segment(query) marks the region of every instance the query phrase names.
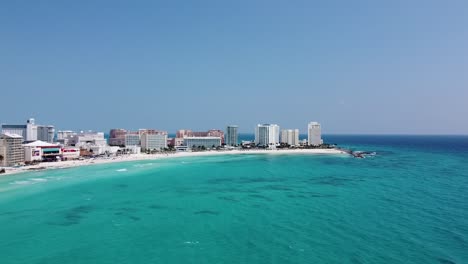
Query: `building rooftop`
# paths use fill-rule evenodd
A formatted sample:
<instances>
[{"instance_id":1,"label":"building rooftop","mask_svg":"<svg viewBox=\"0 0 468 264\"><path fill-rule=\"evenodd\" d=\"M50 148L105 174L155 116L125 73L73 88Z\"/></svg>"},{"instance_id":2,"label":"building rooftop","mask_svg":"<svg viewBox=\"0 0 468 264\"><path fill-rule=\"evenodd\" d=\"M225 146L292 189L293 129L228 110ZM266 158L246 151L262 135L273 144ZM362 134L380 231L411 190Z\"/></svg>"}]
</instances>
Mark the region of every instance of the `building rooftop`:
<instances>
[{"instance_id":1,"label":"building rooftop","mask_svg":"<svg viewBox=\"0 0 468 264\"><path fill-rule=\"evenodd\" d=\"M58 146L58 145L46 142L40 140L36 140L36 141L26 144L22 145L24 146L31 147L45 147Z\"/></svg>"},{"instance_id":2,"label":"building rooftop","mask_svg":"<svg viewBox=\"0 0 468 264\"><path fill-rule=\"evenodd\" d=\"M220 137L216 137L209 136L205 137L184 137L184 139L215 139L217 140L222 138Z\"/></svg>"},{"instance_id":3,"label":"building rooftop","mask_svg":"<svg viewBox=\"0 0 468 264\"><path fill-rule=\"evenodd\" d=\"M21 136L16 134L10 133L4 133L1 135L11 138L24 138Z\"/></svg>"},{"instance_id":4,"label":"building rooftop","mask_svg":"<svg viewBox=\"0 0 468 264\"><path fill-rule=\"evenodd\" d=\"M1 124L2 128L6 129L10 129L14 128L23 129L27 127L26 125L22 125L10 124L2 124L2 126Z\"/></svg>"},{"instance_id":5,"label":"building rooftop","mask_svg":"<svg viewBox=\"0 0 468 264\"><path fill-rule=\"evenodd\" d=\"M256 126L279 126L276 124L265 123L263 124L259 124Z\"/></svg>"}]
</instances>

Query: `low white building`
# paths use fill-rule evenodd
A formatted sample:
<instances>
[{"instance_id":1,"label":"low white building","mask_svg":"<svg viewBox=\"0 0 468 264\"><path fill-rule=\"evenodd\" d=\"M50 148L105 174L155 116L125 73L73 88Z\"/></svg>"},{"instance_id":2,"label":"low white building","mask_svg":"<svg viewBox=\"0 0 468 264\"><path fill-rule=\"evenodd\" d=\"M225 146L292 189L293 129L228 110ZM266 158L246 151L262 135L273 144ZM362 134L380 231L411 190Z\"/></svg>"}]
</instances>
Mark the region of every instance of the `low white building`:
<instances>
[{"instance_id":1,"label":"low white building","mask_svg":"<svg viewBox=\"0 0 468 264\"><path fill-rule=\"evenodd\" d=\"M116 147L105 145L88 144L80 146L81 149L84 149L89 151L92 152L93 155L100 155L116 153L116 152L119 148L117 145Z\"/></svg>"},{"instance_id":2,"label":"low white building","mask_svg":"<svg viewBox=\"0 0 468 264\"><path fill-rule=\"evenodd\" d=\"M176 138L178 137L174 138L174 146L183 146L184 144L184 138Z\"/></svg>"},{"instance_id":3,"label":"low white building","mask_svg":"<svg viewBox=\"0 0 468 264\"><path fill-rule=\"evenodd\" d=\"M299 145L302 146L307 146L308 145L307 140L308 139L301 139L303 140L299 140Z\"/></svg>"},{"instance_id":4,"label":"low white building","mask_svg":"<svg viewBox=\"0 0 468 264\"><path fill-rule=\"evenodd\" d=\"M64 147L62 150L62 160L72 160L80 158L80 149L76 147Z\"/></svg>"},{"instance_id":5,"label":"low white building","mask_svg":"<svg viewBox=\"0 0 468 264\"><path fill-rule=\"evenodd\" d=\"M104 133L102 132L97 132L89 131L85 132L81 131L81 132L77 134L70 137L68 143L68 145L72 146L81 147L88 145L103 146L107 146L107 142L105 138L104 137Z\"/></svg>"},{"instance_id":6,"label":"low white building","mask_svg":"<svg viewBox=\"0 0 468 264\"><path fill-rule=\"evenodd\" d=\"M24 151L25 162L29 163L32 162L38 162L46 160L50 161L54 161L58 160L62 158L62 148L58 145L46 142L40 140L36 140L36 141L29 143L23 145Z\"/></svg>"},{"instance_id":7,"label":"low white building","mask_svg":"<svg viewBox=\"0 0 468 264\"><path fill-rule=\"evenodd\" d=\"M184 140L184 145L188 147L189 148L195 148L200 147L211 148L221 146L221 137L185 137Z\"/></svg>"},{"instance_id":8,"label":"low white building","mask_svg":"<svg viewBox=\"0 0 468 264\"><path fill-rule=\"evenodd\" d=\"M131 146L126 146L124 149L125 152L129 154L140 154L141 152L141 147L139 146L133 145L129 145Z\"/></svg>"},{"instance_id":9,"label":"low white building","mask_svg":"<svg viewBox=\"0 0 468 264\"><path fill-rule=\"evenodd\" d=\"M188 152L190 149L186 146L180 145L182 146L175 146L176 153L177 152Z\"/></svg>"}]
</instances>

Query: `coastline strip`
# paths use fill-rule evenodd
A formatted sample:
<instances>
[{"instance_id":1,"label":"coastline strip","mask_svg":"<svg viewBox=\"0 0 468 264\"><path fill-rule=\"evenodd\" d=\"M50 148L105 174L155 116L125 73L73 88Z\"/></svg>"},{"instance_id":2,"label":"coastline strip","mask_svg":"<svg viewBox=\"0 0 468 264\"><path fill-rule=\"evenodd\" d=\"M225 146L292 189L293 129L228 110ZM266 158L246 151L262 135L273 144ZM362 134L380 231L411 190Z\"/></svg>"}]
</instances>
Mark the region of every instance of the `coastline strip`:
<instances>
[{"instance_id":1,"label":"coastline strip","mask_svg":"<svg viewBox=\"0 0 468 264\"><path fill-rule=\"evenodd\" d=\"M215 156L213 155L232 155L255 154L269 154L273 155L282 154L318 154L322 155L337 154L348 154L344 151L339 149L287 149L285 150L238 150L216 151L190 152L163 153L151 154L132 154L108 158L94 158L82 160L76 160L52 162L43 162L35 165L13 168L6 167L6 172L0 175L1 176L10 175L20 173L42 170L57 169L62 169L83 166L111 163L148 160L156 160L169 158L188 157Z\"/></svg>"}]
</instances>

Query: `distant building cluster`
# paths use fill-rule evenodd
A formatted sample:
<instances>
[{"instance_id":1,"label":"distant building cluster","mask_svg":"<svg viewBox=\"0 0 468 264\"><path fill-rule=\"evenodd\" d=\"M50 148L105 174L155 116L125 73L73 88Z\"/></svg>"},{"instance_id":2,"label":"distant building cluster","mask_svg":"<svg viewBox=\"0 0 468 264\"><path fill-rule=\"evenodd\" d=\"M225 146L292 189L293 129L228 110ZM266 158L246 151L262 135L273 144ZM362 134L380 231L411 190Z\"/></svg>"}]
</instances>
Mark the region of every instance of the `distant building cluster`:
<instances>
[{"instance_id":1,"label":"distant building cluster","mask_svg":"<svg viewBox=\"0 0 468 264\"><path fill-rule=\"evenodd\" d=\"M264 148L318 146L323 144L320 124L316 122L308 123L307 140L299 140L299 129L280 129L278 124L258 124L255 128L255 138L253 142L239 141L239 127L235 125L228 125L225 131L217 129L211 129L207 131L193 131L189 129L176 130L175 137L169 139L167 131L152 129L127 130L120 128L110 129L109 138L105 138L104 132L60 130L55 133L55 127L51 125L36 125L34 119L30 118L23 124L2 124L0 138L0 166L14 166L19 164L52 161L78 159L89 156L128 154L137 154L141 152L151 153L159 151L194 151L210 149L245 147Z\"/></svg>"},{"instance_id":2,"label":"distant building cluster","mask_svg":"<svg viewBox=\"0 0 468 264\"><path fill-rule=\"evenodd\" d=\"M30 141L39 140L47 142L54 142L55 127L51 125L35 125L35 119L31 118L26 121L26 124L2 124L2 133L6 133L15 134L20 136L26 141Z\"/></svg>"},{"instance_id":3,"label":"distant building cluster","mask_svg":"<svg viewBox=\"0 0 468 264\"><path fill-rule=\"evenodd\" d=\"M291 147L308 146L319 146L323 144L323 141L321 137L321 128L319 123L315 122L308 123L308 139L305 141L299 141L299 129L286 129L280 130L279 125L275 124L258 124L255 128L255 138L254 142L256 146L259 146L271 148L275 148L279 146L287 146Z\"/></svg>"}]
</instances>

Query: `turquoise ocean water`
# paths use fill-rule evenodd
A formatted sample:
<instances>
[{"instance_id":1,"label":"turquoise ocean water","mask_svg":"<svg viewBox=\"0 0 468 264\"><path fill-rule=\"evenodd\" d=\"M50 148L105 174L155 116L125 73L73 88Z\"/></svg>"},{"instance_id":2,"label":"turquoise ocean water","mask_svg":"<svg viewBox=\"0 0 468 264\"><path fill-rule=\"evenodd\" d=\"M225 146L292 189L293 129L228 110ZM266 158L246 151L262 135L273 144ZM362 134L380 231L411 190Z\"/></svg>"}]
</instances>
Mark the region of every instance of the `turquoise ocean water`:
<instances>
[{"instance_id":1,"label":"turquoise ocean water","mask_svg":"<svg viewBox=\"0 0 468 264\"><path fill-rule=\"evenodd\" d=\"M358 150L376 151L377 155L364 159L356 159L343 155L328 156L316 155L250 155L180 158L101 165L0 177L0 263L248 263L468 263L468 137L364 136L329 136L325 140Z\"/></svg>"}]
</instances>

